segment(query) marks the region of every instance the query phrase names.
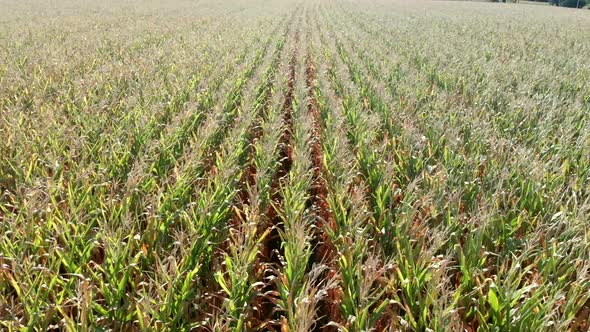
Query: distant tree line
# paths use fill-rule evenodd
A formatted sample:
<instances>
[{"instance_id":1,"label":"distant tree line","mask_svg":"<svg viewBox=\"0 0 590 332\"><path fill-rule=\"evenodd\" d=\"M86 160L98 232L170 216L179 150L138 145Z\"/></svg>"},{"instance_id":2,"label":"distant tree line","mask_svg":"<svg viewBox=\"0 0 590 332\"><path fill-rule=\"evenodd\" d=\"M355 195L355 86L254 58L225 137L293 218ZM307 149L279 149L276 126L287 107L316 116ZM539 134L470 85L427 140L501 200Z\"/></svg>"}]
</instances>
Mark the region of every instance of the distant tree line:
<instances>
[{"instance_id":1,"label":"distant tree line","mask_svg":"<svg viewBox=\"0 0 590 332\"><path fill-rule=\"evenodd\" d=\"M586 6L588 2L587 0L530 0L528 1L541 2L547 2L552 5L557 6L573 8L582 8ZM501 1L505 3L506 0Z\"/></svg>"},{"instance_id":2,"label":"distant tree line","mask_svg":"<svg viewBox=\"0 0 590 332\"><path fill-rule=\"evenodd\" d=\"M529 0L527 1L534 2L543 2L548 3L552 5L557 6L573 8L583 8L589 4L590 0ZM493 2L500 2L504 3L509 2L514 2L518 3L521 1L517 0L490 0Z\"/></svg>"}]
</instances>

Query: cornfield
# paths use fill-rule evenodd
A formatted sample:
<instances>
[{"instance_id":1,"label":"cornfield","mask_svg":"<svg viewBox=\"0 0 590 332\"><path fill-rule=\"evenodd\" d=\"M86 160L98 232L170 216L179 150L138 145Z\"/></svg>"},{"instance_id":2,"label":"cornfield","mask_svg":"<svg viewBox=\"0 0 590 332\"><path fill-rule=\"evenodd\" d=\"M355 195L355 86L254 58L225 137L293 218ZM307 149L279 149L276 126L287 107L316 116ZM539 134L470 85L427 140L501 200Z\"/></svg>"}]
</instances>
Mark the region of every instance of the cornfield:
<instances>
[{"instance_id":1,"label":"cornfield","mask_svg":"<svg viewBox=\"0 0 590 332\"><path fill-rule=\"evenodd\" d=\"M545 6L467 2L380 0L95 1L26 1L0 0L0 330L16 331L588 331L590 323L590 12Z\"/></svg>"}]
</instances>

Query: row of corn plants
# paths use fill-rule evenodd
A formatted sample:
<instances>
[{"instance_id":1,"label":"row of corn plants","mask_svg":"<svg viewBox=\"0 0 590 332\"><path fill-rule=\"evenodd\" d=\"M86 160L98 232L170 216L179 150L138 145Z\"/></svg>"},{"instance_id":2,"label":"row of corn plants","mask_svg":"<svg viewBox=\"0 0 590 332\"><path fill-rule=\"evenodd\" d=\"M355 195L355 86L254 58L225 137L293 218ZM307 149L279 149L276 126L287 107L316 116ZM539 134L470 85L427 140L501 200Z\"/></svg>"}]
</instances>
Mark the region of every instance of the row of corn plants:
<instances>
[{"instance_id":1,"label":"row of corn plants","mask_svg":"<svg viewBox=\"0 0 590 332\"><path fill-rule=\"evenodd\" d=\"M373 192L365 179L358 181L363 167L360 161L364 158L359 156L358 142L370 142L364 139L369 118L359 112L359 101L351 98L354 93L339 100L345 89L343 82L338 80L331 69L333 52L332 45L321 46L327 36L316 35L315 40L315 58L319 66L318 83L314 92L317 97L323 125L325 141L323 147L327 176L329 204L337 224L330 234L331 241L334 245L338 254L336 258L339 274L340 298L339 313L334 315L335 320L332 324L341 330L356 331L386 328L387 322L386 310L391 313L390 305L393 299L387 297L382 278L388 266L371 235L370 196L365 193Z\"/></svg>"},{"instance_id":2,"label":"row of corn plants","mask_svg":"<svg viewBox=\"0 0 590 332\"><path fill-rule=\"evenodd\" d=\"M289 26L285 30L285 35L276 51L277 55L262 73L263 79L260 85L256 88L257 93L253 110L256 117L249 130L244 153L241 157L240 164L244 168L239 186L239 194L234 198L232 219L228 225L229 239L223 245L224 249L221 254L223 258L222 269L215 272L215 278L223 293L222 309L212 320L210 324L212 330L225 330L229 329L237 331L249 330L262 327L266 323L257 321L255 311L259 309L255 299L262 290L263 282L259 281L263 272L259 264L259 251L270 230L266 227L265 212L270 204L270 186L277 164L274 152L279 140L281 121L281 112L288 66L288 56L292 48L287 42L293 29Z\"/></svg>"}]
</instances>

